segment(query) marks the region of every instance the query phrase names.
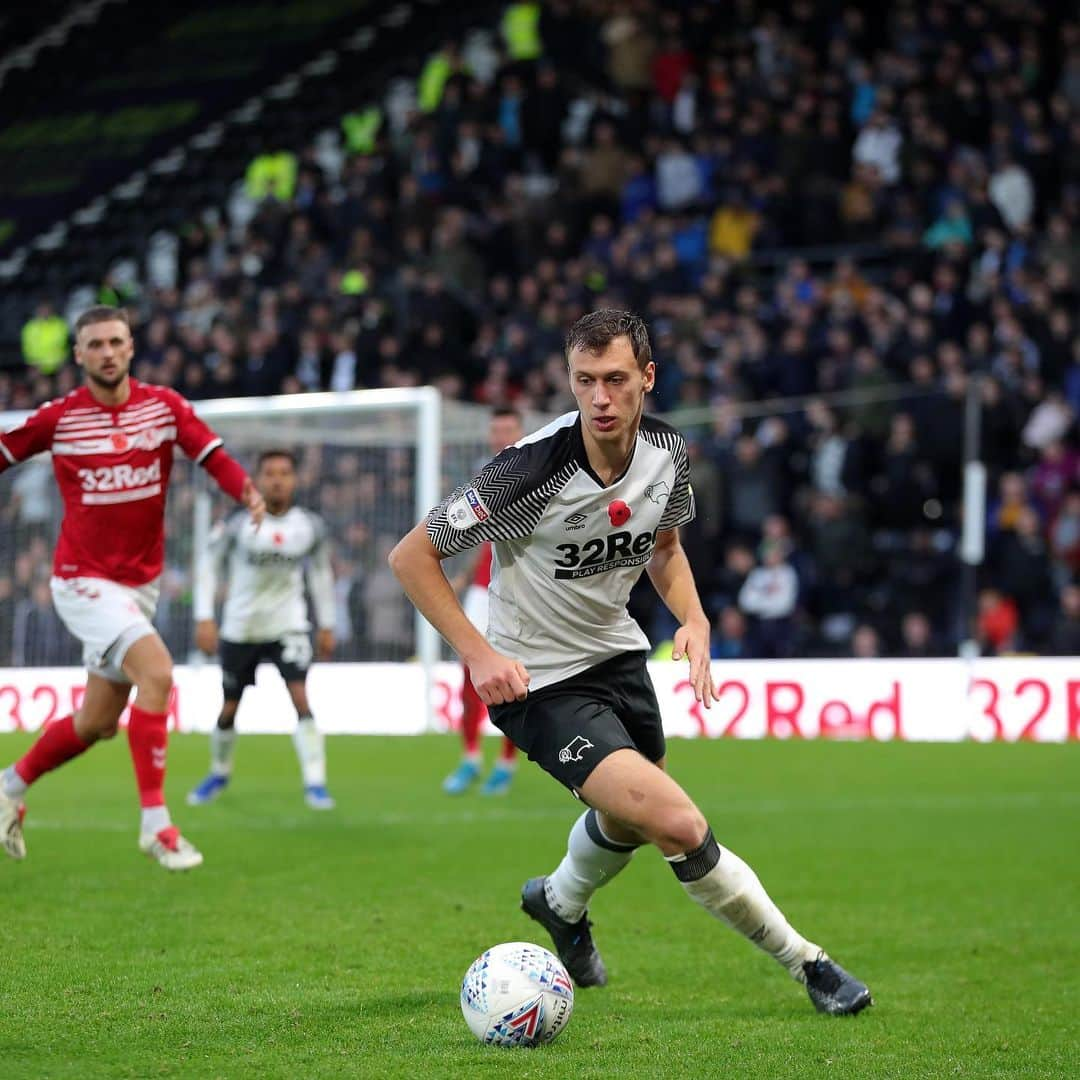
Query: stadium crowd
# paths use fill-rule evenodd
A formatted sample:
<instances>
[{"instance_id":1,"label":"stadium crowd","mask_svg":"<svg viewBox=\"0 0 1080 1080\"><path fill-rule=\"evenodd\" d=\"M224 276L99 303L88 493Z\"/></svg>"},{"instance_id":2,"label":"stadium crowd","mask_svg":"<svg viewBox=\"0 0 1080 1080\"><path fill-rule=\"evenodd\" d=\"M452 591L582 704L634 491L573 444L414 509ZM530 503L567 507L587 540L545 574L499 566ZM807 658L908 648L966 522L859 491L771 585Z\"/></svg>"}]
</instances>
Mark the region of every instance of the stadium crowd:
<instances>
[{"instance_id":1,"label":"stadium crowd","mask_svg":"<svg viewBox=\"0 0 1080 1080\"><path fill-rule=\"evenodd\" d=\"M1080 26L1053 7L1005 0L897 2L884 13L873 4L555 1L509 7L500 37L469 33L428 58L410 96L398 83L374 111L346 117L342 139L271 149L293 157L280 186L252 180L248 193L189 222L174 253L118 268L102 286L136 313L138 378L174 386L192 399L435 383L447 397L547 414L571 408L561 344L566 327L592 306L631 307L648 317L660 372L651 410L685 418L700 515L685 539L715 627L717 657L947 655L972 631L986 653L1080 649L1080 332ZM967 626L957 588L964 403L973 379L981 404L981 455L990 472L988 535L974 627ZM342 608L354 631L346 656L408 655L407 611L396 643L373 647L370 613L400 602L381 572L376 531L342 520L338 556L358 591ZM26 374L0 373L0 408L28 408L77 385L78 370L50 347L46 325L64 298L47 297L29 327ZM29 664L25 626L50 617L40 575L48 558L27 548L0 588L0 654ZM315 488L347 489L363 463L347 456L328 471L307 465L309 503L334 505ZM633 603L657 642L668 634L666 616L642 593ZM177 637L184 637L184 582L176 582ZM49 522L30 522L34 545L45 545ZM27 516L16 498L0 514Z\"/></svg>"}]
</instances>

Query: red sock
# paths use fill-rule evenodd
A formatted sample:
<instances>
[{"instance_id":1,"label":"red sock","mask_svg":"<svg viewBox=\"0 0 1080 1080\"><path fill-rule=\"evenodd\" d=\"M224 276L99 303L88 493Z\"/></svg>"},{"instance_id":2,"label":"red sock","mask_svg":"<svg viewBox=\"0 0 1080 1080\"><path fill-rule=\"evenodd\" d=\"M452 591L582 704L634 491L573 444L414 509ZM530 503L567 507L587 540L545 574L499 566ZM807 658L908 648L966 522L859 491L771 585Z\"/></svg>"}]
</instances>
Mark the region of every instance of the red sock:
<instances>
[{"instance_id":1,"label":"red sock","mask_svg":"<svg viewBox=\"0 0 1080 1080\"><path fill-rule=\"evenodd\" d=\"M468 667L463 667L462 702L463 706L462 725L462 734L466 756L480 753L480 727L485 714L485 705L474 688Z\"/></svg>"},{"instance_id":2,"label":"red sock","mask_svg":"<svg viewBox=\"0 0 1080 1080\"><path fill-rule=\"evenodd\" d=\"M504 735L500 753L500 760L505 763L509 763L515 760L517 749L512 740L508 737Z\"/></svg>"},{"instance_id":3,"label":"red sock","mask_svg":"<svg viewBox=\"0 0 1080 1080\"><path fill-rule=\"evenodd\" d=\"M142 808L162 806L165 802L163 790L167 741L167 713L151 713L134 705L130 709L128 739Z\"/></svg>"},{"instance_id":4,"label":"red sock","mask_svg":"<svg viewBox=\"0 0 1080 1080\"><path fill-rule=\"evenodd\" d=\"M46 726L29 750L14 766L16 772L27 785L33 784L41 775L56 768L85 751L88 747L75 732L73 716L69 715Z\"/></svg>"}]
</instances>

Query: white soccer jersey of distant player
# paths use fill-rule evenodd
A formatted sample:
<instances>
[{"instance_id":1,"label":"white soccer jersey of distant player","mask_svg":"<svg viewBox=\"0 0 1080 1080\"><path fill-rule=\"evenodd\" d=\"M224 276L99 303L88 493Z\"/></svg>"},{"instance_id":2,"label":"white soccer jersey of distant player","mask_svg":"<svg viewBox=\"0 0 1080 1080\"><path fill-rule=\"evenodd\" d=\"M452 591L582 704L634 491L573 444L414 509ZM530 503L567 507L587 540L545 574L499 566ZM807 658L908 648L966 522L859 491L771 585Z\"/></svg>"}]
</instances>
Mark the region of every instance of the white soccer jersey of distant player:
<instances>
[{"instance_id":1,"label":"white soccer jersey of distant player","mask_svg":"<svg viewBox=\"0 0 1080 1080\"><path fill-rule=\"evenodd\" d=\"M201 560L195 593L195 619L213 619L217 583L224 574L227 586L220 631L223 639L234 642L261 642L277 640L286 634L311 630L304 590L305 569L317 626L332 629L335 620L333 586L326 526L320 517L302 508L294 506L280 516L267 514L260 528L255 529L247 515L235 514L212 529L208 557Z\"/></svg>"},{"instance_id":2,"label":"white soccer jersey of distant player","mask_svg":"<svg viewBox=\"0 0 1080 1080\"><path fill-rule=\"evenodd\" d=\"M621 652L649 649L648 639L625 608L632 587L653 554L657 531L672 529L693 519L695 511L685 443L680 433L660 421L644 416L628 469L606 488L588 464L578 413L563 416L499 454L472 481L455 491L429 514L426 531L440 553L451 556L490 539L494 545L488 638L495 649L522 662L530 672L533 690L572 676Z\"/></svg>"}]
</instances>

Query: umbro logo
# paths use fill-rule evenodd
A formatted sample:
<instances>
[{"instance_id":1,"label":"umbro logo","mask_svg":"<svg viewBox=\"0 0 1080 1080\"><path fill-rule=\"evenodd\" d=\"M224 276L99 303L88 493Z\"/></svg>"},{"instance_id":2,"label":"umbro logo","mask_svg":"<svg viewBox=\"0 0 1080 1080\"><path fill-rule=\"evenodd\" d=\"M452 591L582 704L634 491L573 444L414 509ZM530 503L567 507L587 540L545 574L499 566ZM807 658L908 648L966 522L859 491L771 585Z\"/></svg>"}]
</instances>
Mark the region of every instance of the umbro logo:
<instances>
[{"instance_id":1,"label":"umbro logo","mask_svg":"<svg viewBox=\"0 0 1080 1080\"><path fill-rule=\"evenodd\" d=\"M595 748L593 744L585 738L581 736L576 736L569 744L560 750L558 756L560 763L566 764L572 761L580 761L582 753L588 749Z\"/></svg>"},{"instance_id":2,"label":"umbro logo","mask_svg":"<svg viewBox=\"0 0 1080 1080\"><path fill-rule=\"evenodd\" d=\"M585 513L575 512L565 518L565 527L566 531L573 531L585 528L588 518Z\"/></svg>"}]
</instances>

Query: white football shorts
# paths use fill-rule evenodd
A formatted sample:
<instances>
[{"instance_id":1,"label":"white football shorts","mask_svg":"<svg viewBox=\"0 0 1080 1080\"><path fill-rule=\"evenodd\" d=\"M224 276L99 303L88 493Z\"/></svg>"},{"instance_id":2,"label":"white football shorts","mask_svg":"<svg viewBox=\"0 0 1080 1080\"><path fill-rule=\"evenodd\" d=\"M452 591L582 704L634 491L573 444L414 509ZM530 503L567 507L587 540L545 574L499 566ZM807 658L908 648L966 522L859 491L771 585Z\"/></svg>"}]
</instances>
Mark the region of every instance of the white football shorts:
<instances>
[{"instance_id":1,"label":"white football shorts","mask_svg":"<svg viewBox=\"0 0 1080 1080\"><path fill-rule=\"evenodd\" d=\"M160 578L135 588L106 580L86 577L70 578L51 577L50 585L56 610L67 629L83 644L83 661L89 672L122 684L131 682L121 669L126 653L134 642L156 631L152 622L160 590Z\"/></svg>"}]
</instances>

